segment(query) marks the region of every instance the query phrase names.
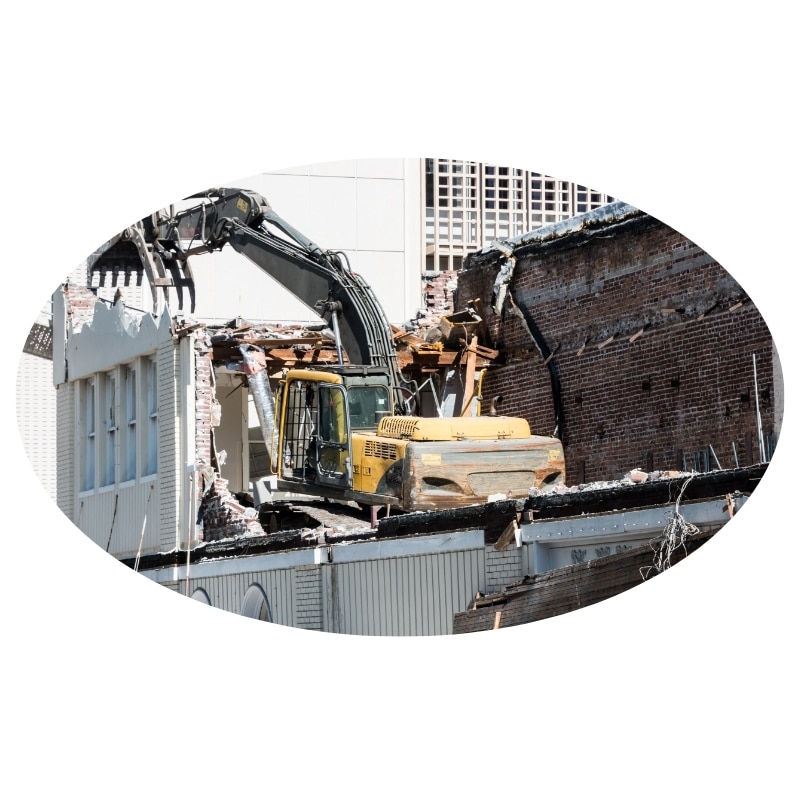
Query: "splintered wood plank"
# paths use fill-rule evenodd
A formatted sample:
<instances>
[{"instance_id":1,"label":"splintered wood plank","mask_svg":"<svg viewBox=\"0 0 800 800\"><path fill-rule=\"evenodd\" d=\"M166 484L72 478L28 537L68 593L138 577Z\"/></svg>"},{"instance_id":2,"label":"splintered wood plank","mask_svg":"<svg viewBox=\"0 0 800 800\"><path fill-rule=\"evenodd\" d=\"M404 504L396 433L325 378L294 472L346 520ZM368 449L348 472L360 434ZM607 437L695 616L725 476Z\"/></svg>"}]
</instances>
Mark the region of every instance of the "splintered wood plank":
<instances>
[{"instance_id":1,"label":"splintered wood plank","mask_svg":"<svg viewBox=\"0 0 800 800\"><path fill-rule=\"evenodd\" d=\"M477 341L477 336L473 335L471 338L470 344L467 350L467 356L464 381L465 391L465 395L462 408L462 416L466 413L473 399L474 395L475 378L477 354L475 348Z\"/></svg>"}]
</instances>

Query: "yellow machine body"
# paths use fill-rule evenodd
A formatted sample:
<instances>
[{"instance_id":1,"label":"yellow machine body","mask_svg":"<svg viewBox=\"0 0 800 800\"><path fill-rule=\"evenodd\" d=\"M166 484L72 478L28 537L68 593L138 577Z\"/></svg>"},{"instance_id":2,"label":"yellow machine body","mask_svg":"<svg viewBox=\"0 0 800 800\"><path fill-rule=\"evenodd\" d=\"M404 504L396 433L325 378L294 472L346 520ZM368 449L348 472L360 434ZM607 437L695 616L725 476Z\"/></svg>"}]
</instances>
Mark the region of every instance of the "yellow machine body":
<instances>
[{"instance_id":1,"label":"yellow machine body","mask_svg":"<svg viewBox=\"0 0 800 800\"><path fill-rule=\"evenodd\" d=\"M444 509L485 502L491 497L523 498L533 486L564 482L564 457L561 442L553 437L532 435L525 419L501 416L438 418L387 415L391 405L387 384L375 376L298 369L288 374L281 391L278 487L286 491L309 493L373 505L386 505L407 511Z\"/></svg>"}]
</instances>

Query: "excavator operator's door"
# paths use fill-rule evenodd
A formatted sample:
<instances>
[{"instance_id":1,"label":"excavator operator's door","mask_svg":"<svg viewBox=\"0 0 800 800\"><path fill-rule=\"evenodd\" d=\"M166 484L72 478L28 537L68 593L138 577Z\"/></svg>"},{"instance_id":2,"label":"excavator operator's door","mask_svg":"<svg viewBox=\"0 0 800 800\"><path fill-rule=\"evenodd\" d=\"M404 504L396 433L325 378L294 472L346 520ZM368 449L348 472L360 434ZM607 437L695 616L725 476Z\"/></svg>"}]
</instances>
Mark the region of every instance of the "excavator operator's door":
<instances>
[{"instance_id":1,"label":"excavator operator's door","mask_svg":"<svg viewBox=\"0 0 800 800\"><path fill-rule=\"evenodd\" d=\"M352 488L352 460L346 391L343 385L316 380L290 380L285 388L286 396L283 404L281 477L294 482L319 484L342 488Z\"/></svg>"},{"instance_id":2,"label":"excavator operator's door","mask_svg":"<svg viewBox=\"0 0 800 800\"><path fill-rule=\"evenodd\" d=\"M348 488L352 486L352 460L348 419L346 391L343 386L332 384L318 384L319 413L317 434L312 441L315 451L315 469L318 483Z\"/></svg>"}]
</instances>

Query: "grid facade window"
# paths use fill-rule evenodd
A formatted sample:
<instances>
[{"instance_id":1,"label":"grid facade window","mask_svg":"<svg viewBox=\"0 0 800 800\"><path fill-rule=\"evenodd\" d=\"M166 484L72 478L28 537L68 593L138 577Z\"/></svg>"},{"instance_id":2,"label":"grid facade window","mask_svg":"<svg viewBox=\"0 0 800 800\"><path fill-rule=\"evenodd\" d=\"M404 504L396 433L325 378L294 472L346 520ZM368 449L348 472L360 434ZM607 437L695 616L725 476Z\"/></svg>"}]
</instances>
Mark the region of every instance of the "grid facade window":
<instances>
[{"instance_id":1,"label":"grid facade window","mask_svg":"<svg viewBox=\"0 0 800 800\"><path fill-rule=\"evenodd\" d=\"M547 224L556 223L613 201L612 197L569 182L522 169L465 161L441 159L425 159L423 163L425 194L425 272L459 269L466 254L480 249L493 240L513 238Z\"/></svg>"}]
</instances>

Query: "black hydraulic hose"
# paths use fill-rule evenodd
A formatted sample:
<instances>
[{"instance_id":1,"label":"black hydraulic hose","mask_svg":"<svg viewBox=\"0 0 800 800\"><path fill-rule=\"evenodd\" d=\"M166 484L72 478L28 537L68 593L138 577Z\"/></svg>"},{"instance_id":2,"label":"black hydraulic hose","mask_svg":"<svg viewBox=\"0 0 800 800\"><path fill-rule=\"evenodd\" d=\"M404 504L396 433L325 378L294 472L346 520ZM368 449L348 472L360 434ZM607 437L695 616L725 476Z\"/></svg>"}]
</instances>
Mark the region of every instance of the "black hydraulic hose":
<instances>
[{"instance_id":1,"label":"black hydraulic hose","mask_svg":"<svg viewBox=\"0 0 800 800\"><path fill-rule=\"evenodd\" d=\"M554 355L528 309L524 304L520 304L516 299L514 291L509 287L508 291L511 302L519 310L528 331L540 354L545 361L549 370L555 422L554 436L563 440L563 404L560 380Z\"/></svg>"}]
</instances>

